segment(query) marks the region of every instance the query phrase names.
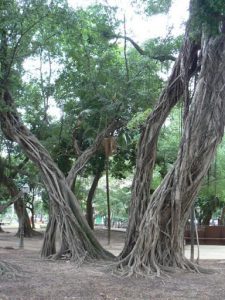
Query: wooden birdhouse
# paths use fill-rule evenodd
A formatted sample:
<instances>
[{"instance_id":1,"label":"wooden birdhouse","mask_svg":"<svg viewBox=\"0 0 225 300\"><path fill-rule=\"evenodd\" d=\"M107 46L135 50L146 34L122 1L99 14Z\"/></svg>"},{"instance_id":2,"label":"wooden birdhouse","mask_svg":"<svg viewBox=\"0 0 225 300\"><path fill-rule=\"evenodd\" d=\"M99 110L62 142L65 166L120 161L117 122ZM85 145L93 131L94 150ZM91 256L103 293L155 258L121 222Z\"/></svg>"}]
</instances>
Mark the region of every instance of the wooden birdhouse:
<instances>
[{"instance_id":1,"label":"wooden birdhouse","mask_svg":"<svg viewBox=\"0 0 225 300\"><path fill-rule=\"evenodd\" d=\"M116 152L117 144L116 146L116 141L115 137L112 136L104 138L103 142L102 142L104 149L104 150L106 157L108 157L112 155Z\"/></svg>"}]
</instances>

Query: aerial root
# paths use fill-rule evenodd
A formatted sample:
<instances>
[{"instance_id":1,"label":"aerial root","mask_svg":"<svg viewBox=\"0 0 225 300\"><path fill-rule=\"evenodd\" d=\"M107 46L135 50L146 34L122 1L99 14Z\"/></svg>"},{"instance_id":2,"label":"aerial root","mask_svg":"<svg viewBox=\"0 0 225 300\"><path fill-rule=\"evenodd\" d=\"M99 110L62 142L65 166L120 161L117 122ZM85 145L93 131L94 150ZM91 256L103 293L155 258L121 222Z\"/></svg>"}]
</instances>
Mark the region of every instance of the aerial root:
<instances>
[{"instance_id":1,"label":"aerial root","mask_svg":"<svg viewBox=\"0 0 225 300\"><path fill-rule=\"evenodd\" d=\"M76 257L72 256L72 254L70 250L62 252L63 251L58 251L57 253L50 255L46 257L43 258L46 260L48 260L53 262L56 261L69 261L73 263L78 267L79 267L86 262L96 261L95 260L94 258L90 258L87 254L87 252L86 252L81 256L80 254L79 258L77 255Z\"/></svg>"}]
</instances>

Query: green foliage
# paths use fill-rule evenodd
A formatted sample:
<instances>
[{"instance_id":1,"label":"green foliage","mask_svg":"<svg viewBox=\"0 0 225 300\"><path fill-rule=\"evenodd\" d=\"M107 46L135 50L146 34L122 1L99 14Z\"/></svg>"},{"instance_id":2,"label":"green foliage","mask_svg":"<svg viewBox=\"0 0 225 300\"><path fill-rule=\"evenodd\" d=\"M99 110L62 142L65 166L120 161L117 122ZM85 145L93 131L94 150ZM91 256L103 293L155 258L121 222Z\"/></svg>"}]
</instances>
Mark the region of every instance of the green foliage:
<instances>
[{"instance_id":1,"label":"green foliage","mask_svg":"<svg viewBox=\"0 0 225 300\"><path fill-rule=\"evenodd\" d=\"M145 51L148 51L149 55L153 57L156 56L167 56L172 55L177 56L175 55L179 52L183 40L183 36L174 37L170 35L168 35L164 38L157 38L151 39L145 42ZM168 64L165 66L170 66L171 64L170 60L165 60L164 64Z\"/></svg>"},{"instance_id":2,"label":"green foliage","mask_svg":"<svg viewBox=\"0 0 225 300\"><path fill-rule=\"evenodd\" d=\"M7 203L7 202L10 198L9 194L5 186L1 185L0 186L0 194L1 196L0 201L0 205L2 205L6 203Z\"/></svg>"},{"instance_id":3,"label":"green foliage","mask_svg":"<svg viewBox=\"0 0 225 300\"><path fill-rule=\"evenodd\" d=\"M110 165L110 172L112 177L119 179L124 179L128 177L131 173L135 164L136 152L134 146L134 144L128 144L130 145L126 148L119 148L113 158Z\"/></svg>"},{"instance_id":4,"label":"green foliage","mask_svg":"<svg viewBox=\"0 0 225 300\"><path fill-rule=\"evenodd\" d=\"M157 157L156 162L160 168L159 171L162 177L163 178L166 174L172 165L175 161L177 157L177 153L180 141L181 133L181 111L179 107L176 107L171 113L169 117L167 119L161 131L157 149L158 149L158 153Z\"/></svg>"},{"instance_id":5,"label":"green foliage","mask_svg":"<svg viewBox=\"0 0 225 300\"><path fill-rule=\"evenodd\" d=\"M211 216L216 213L220 216L221 214L221 210L225 205L225 194L224 183L225 179L224 166L223 162L225 153L225 141L224 138L217 150L217 153L215 161L213 161L207 176L198 196L196 202L196 206L200 208L200 214L198 218L203 219L207 214Z\"/></svg>"},{"instance_id":6,"label":"green foliage","mask_svg":"<svg viewBox=\"0 0 225 300\"><path fill-rule=\"evenodd\" d=\"M111 214L112 218L114 217L123 218L127 218L128 216L128 211L130 196L130 189L129 185L131 184L130 180L124 182L122 181L116 181L111 178L110 179L110 196ZM107 211L106 192L103 186L105 184L101 184L99 188L97 190L94 201L95 209L96 213L99 215L103 216L107 216ZM102 178L102 182L106 178Z\"/></svg>"},{"instance_id":7,"label":"green foliage","mask_svg":"<svg viewBox=\"0 0 225 300\"><path fill-rule=\"evenodd\" d=\"M169 10L172 2L172 0L135 0L131 1L135 4L139 4L137 5L142 6L144 5L146 14L150 16L156 14L163 14L168 13Z\"/></svg>"},{"instance_id":8,"label":"green foliage","mask_svg":"<svg viewBox=\"0 0 225 300\"><path fill-rule=\"evenodd\" d=\"M225 12L225 8L224 1L222 0L213 0L215 1L207 0L200 0L196 1L193 1L193 16L194 14L193 23L193 28L195 32L197 28L202 29L202 25L203 25L209 34L216 34L220 33L220 28L221 22L224 22Z\"/></svg>"},{"instance_id":9,"label":"green foliage","mask_svg":"<svg viewBox=\"0 0 225 300\"><path fill-rule=\"evenodd\" d=\"M133 129L143 126L147 118L151 111L151 109L150 108L146 109L147 110L141 112L137 112L137 113L133 115L132 119L128 122L128 126L127 124L128 129Z\"/></svg>"}]
</instances>

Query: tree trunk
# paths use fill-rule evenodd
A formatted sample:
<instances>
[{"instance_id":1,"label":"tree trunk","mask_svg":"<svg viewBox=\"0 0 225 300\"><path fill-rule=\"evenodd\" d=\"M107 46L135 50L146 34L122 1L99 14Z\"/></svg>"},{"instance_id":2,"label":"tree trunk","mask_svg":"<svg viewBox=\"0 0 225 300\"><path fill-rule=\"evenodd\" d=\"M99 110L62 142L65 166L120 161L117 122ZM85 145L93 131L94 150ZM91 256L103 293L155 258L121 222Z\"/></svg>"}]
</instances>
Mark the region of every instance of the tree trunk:
<instances>
[{"instance_id":1,"label":"tree trunk","mask_svg":"<svg viewBox=\"0 0 225 300\"><path fill-rule=\"evenodd\" d=\"M61 236L65 239L70 251L71 259L80 262L87 258L94 259L92 258L106 259L113 258L113 255L102 248L88 225L77 200L71 190L64 176L53 161L47 151L27 128L23 125L18 116L16 110L12 107L13 99L7 90L2 91L1 103L8 109L0 111L0 117L2 129L5 135L18 143L26 154L35 164L39 169L43 179L43 181L48 192L50 201L53 203L53 209Z\"/></svg>"},{"instance_id":2,"label":"tree trunk","mask_svg":"<svg viewBox=\"0 0 225 300\"><path fill-rule=\"evenodd\" d=\"M102 173L101 171L97 171L97 172L94 177L94 179L92 183L91 187L88 194L86 206L86 218L89 225L92 230L94 229L93 209L93 204L92 206L94 196L95 194L96 188L97 190L98 183L101 177Z\"/></svg>"},{"instance_id":3,"label":"tree trunk","mask_svg":"<svg viewBox=\"0 0 225 300\"><path fill-rule=\"evenodd\" d=\"M27 211L24 206L24 202L23 199L20 198L17 202L14 203L15 212L16 212L18 219L19 224L21 224L21 220L23 217L23 213L24 215L24 237L31 237L36 235L40 235L40 233L35 231L32 229L29 217ZM19 236L20 234L20 225L16 234L16 236Z\"/></svg>"},{"instance_id":4,"label":"tree trunk","mask_svg":"<svg viewBox=\"0 0 225 300\"><path fill-rule=\"evenodd\" d=\"M31 213L31 223L32 229L35 229L34 214L34 208L33 207L30 209Z\"/></svg>"},{"instance_id":5,"label":"tree trunk","mask_svg":"<svg viewBox=\"0 0 225 300\"><path fill-rule=\"evenodd\" d=\"M124 248L121 254L121 257L125 257L132 251L139 234L138 229L148 205L150 196L150 190L153 171L155 163L157 143L160 130L171 110L183 95L188 85L188 81L192 75L196 72L199 46L194 40L189 38L189 25L188 27L182 49L179 56L176 61L166 87L163 91L155 108L148 118L146 124L139 141L136 165L136 171L133 179L131 201L129 212L128 228Z\"/></svg>"},{"instance_id":6,"label":"tree trunk","mask_svg":"<svg viewBox=\"0 0 225 300\"><path fill-rule=\"evenodd\" d=\"M195 268L195 266L184 257L183 250L183 238L185 225L190 214L190 209L200 188L201 183L208 170L215 155L216 149L222 138L224 133L225 117L225 34L219 36L203 39L204 43L202 46L202 68L199 77L193 101L190 107L190 111L186 119L183 135L179 150L178 157L173 167L153 194L151 198L145 214L139 229L140 233L131 253L121 261L120 267L128 267L127 273L156 273L159 275L161 270L169 270L172 268Z\"/></svg>"},{"instance_id":7,"label":"tree trunk","mask_svg":"<svg viewBox=\"0 0 225 300\"><path fill-rule=\"evenodd\" d=\"M32 229L35 229L34 214L35 214L34 207L35 194L35 190L33 188L32 191L32 197L31 199L27 204L29 204L29 206L27 205L27 207L29 210L31 214L30 221Z\"/></svg>"}]
</instances>

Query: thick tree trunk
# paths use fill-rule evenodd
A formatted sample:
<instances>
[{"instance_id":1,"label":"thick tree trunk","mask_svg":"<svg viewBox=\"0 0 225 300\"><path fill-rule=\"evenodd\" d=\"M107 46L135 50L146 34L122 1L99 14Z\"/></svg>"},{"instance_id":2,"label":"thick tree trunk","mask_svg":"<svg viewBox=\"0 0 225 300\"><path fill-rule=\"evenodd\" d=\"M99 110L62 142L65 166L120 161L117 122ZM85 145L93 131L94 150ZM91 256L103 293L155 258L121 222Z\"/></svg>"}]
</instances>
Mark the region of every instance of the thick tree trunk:
<instances>
[{"instance_id":1,"label":"thick tree trunk","mask_svg":"<svg viewBox=\"0 0 225 300\"><path fill-rule=\"evenodd\" d=\"M94 177L91 187L88 194L86 206L86 218L89 225L91 229L94 229L93 209L93 200L98 184L99 181L101 177L102 173L101 171L97 171L97 172Z\"/></svg>"},{"instance_id":2,"label":"thick tree trunk","mask_svg":"<svg viewBox=\"0 0 225 300\"><path fill-rule=\"evenodd\" d=\"M159 274L161 270L168 270L172 268L194 268L196 267L185 259L183 252L183 238L185 225L189 216L191 207L199 190L201 183L209 168L211 162L215 155L216 148L223 136L225 121L225 35L205 39L202 48L202 68L197 85L196 90L184 128L184 131L177 159L173 167L153 194L139 229L140 233L131 253L121 261L120 267L128 267L127 272L138 273L155 273Z\"/></svg>"},{"instance_id":3,"label":"thick tree trunk","mask_svg":"<svg viewBox=\"0 0 225 300\"><path fill-rule=\"evenodd\" d=\"M185 93L190 77L196 72L199 46L193 39L191 40L189 36L189 29L187 29L182 49L179 56L176 61L166 87L163 91L155 108L148 118L146 124L139 141L136 165L136 169L133 181L132 188L131 202L129 212L128 228L124 248L121 254L121 258L127 256L132 250L133 246L134 246L139 234L138 229L148 205L150 196L150 189L152 176L155 163L157 143L160 130L171 110Z\"/></svg>"},{"instance_id":4,"label":"thick tree trunk","mask_svg":"<svg viewBox=\"0 0 225 300\"><path fill-rule=\"evenodd\" d=\"M64 253L68 252L68 245L63 235L61 238L61 247L57 254L56 253L56 244L55 246L56 238L57 222L55 216L55 214L52 207L50 213L50 218L47 226L44 238L44 241L41 253L42 258L43 257L53 257L53 254L55 258L60 257ZM91 229L94 229L93 215L93 211L92 202L96 188L97 188L98 182L101 177L101 172L99 171L94 178L92 185L88 194L86 210L86 218L89 225Z\"/></svg>"},{"instance_id":5,"label":"thick tree trunk","mask_svg":"<svg viewBox=\"0 0 225 300\"><path fill-rule=\"evenodd\" d=\"M26 154L36 165L39 169L43 179L43 181L48 192L50 201L52 201L54 207L53 208L61 236L65 239L70 251L71 259L79 261L82 261L87 258L97 258L102 259L111 258L114 256L102 248L88 225L77 200L71 190L64 176L53 161L47 151L31 133L21 122L15 110L12 106L13 101L11 96L7 90L2 92L1 103L8 109L0 111L0 117L2 129L5 135L18 143Z\"/></svg>"}]
</instances>

